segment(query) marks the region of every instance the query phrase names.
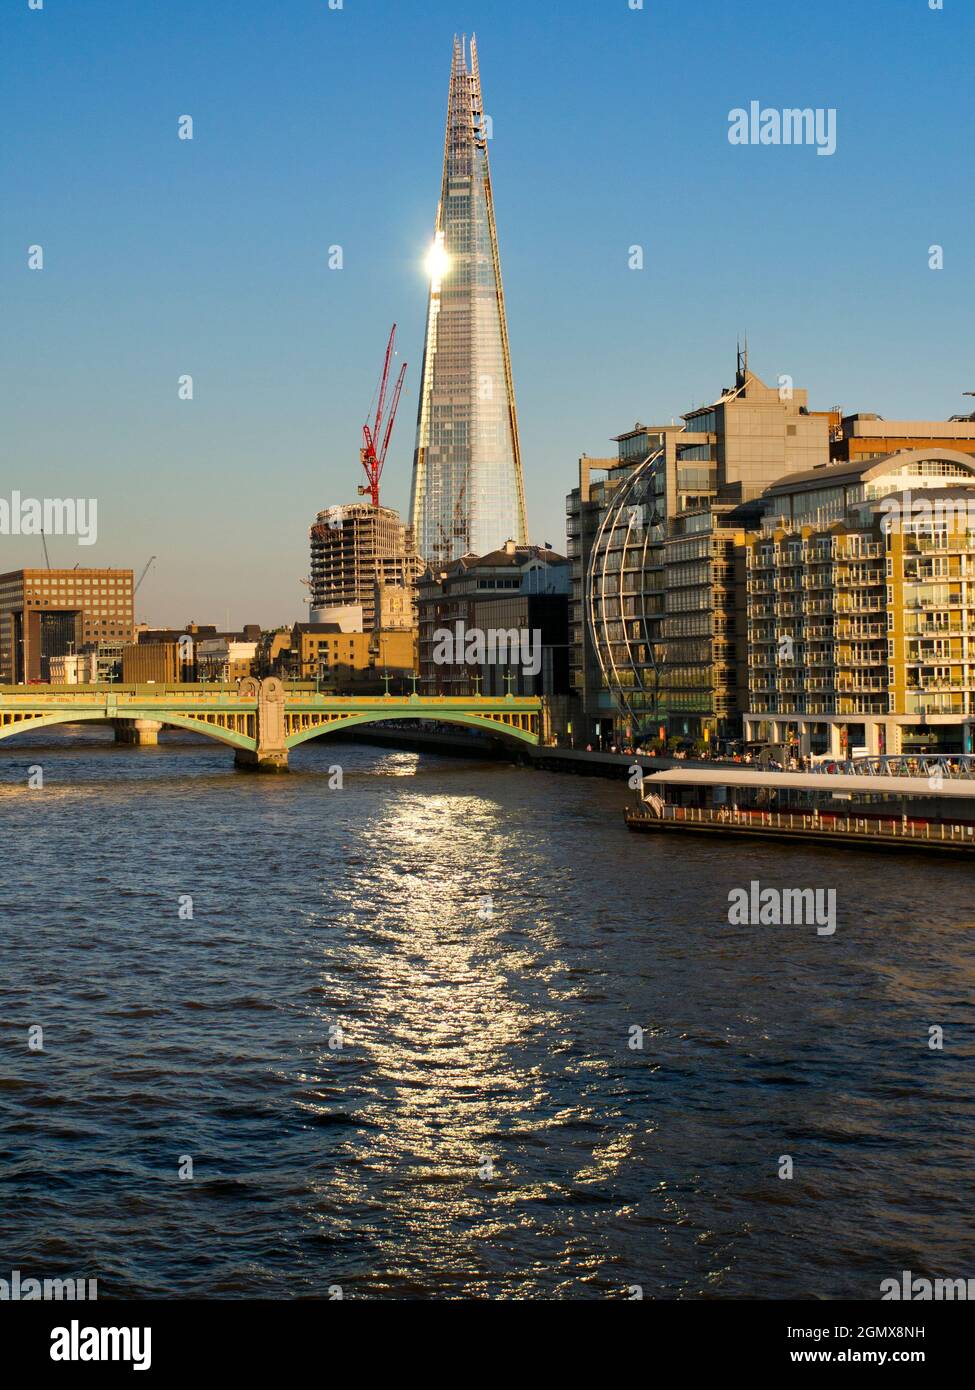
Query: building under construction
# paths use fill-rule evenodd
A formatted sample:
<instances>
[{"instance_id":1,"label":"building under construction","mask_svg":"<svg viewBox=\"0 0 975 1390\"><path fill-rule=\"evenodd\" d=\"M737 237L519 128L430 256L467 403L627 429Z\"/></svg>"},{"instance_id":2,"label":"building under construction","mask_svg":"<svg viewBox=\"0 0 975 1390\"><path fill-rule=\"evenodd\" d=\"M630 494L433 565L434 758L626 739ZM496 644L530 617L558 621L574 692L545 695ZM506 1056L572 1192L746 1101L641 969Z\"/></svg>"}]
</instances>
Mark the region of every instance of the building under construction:
<instances>
[{"instance_id":1,"label":"building under construction","mask_svg":"<svg viewBox=\"0 0 975 1390\"><path fill-rule=\"evenodd\" d=\"M376 585L409 590L411 595L423 567L414 547L412 532L395 510L366 502L330 508L319 513L310 532L311 560L310 601L314 619L327 622L337 618L336 610L361 610L361 617L354 618L349 627L369 633L376 625Z\"/></svg>"}]
</instances>

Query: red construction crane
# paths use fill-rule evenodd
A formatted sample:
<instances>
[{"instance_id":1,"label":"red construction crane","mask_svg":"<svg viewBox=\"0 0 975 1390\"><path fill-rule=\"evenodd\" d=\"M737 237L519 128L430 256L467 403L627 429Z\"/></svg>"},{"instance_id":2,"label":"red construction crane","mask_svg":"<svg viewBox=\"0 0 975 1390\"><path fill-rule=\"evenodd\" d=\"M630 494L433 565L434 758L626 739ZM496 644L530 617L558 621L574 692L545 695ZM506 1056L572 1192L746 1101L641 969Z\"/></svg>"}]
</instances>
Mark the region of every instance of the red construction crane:
<instances>
[{"instance_id":1,"label":"red construction crane","mask_svg":"<svg viewBox=\"0 0 975 1390\"><path fill-rule=\"evenodd\" d=\"M364 446L360 451L360 458L369 482L358 487L359 496L369 495L373 506L379 507L380 480L408 365L403 363L393 391L388 419L384 423L383 414L389 373L397 325L393 324L388 343L382 376L379 388L375 420L371 427L367 420L363 427Z\"/></svg>"}]
</instances>

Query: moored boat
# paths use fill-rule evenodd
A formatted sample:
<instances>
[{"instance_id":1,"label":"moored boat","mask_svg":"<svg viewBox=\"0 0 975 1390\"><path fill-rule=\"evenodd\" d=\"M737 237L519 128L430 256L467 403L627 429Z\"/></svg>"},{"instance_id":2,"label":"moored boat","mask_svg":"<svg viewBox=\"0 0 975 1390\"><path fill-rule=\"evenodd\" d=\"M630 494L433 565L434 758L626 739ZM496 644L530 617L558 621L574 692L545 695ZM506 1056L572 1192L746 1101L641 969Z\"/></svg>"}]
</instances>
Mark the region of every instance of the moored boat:
<instances>
[{"instance_id":1,"label":"moored boat","mask_svg":"<svg viewBox=\"0 0 975 1390\"><path fill-rule=\"evenodd\" d=\"M968 854L975 852L975 786L970 779L952 780L935 773L928 776L870 776L835 773L772 772L728 767L671 769L644 777L635 807L626 807L625 822L632 831L693 833L815 842L860 847L917 849Z\"/></svg>"}]
</instances>

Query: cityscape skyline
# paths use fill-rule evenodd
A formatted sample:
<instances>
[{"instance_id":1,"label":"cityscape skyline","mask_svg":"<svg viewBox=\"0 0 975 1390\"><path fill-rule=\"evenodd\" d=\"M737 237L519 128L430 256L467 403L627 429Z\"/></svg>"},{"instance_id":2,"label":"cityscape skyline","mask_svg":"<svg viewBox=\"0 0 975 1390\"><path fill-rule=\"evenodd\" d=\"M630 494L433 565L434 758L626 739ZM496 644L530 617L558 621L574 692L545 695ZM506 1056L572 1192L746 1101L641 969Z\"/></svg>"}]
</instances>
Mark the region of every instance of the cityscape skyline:
<instances>
[{"instance_id":1,"label":"cityscape skyline","mask_svg":"<svg viewBox=\"0 0 975 1390\"><path fill-rule=\"evenodd\" d=\"M210 1369L311 1360L324 1305L532 1301L642 1303L674 1353L702 1330L716 1366L743 1328L758 1364L949 1365L965 1333L954 1304L975 1298L965 1200L975 1133L968 1078L975 843L975 377L970 326L975 200L966 177L975 10L961 0L878 3L698 0L315 0L119 6L116 0L12 0L0 17L0 112L10 130L1 171L0 808L4 838L0 1143L5 1155L0 1300L32 1305L14 1320L25 1360Z\"/></svg>"},{"instance_id":2,"label":"cityscape skyline","mask_svg":"<svg viewBox=\"0 0 975 1390\"><path fill-rule=\"evenodd\" d=\"M961 54L971 18L948 12L897 13L872 39L874 63L855 85L829 19L860 35L864 20L829 4L808 33L769 25L769 4L732 18L709 4L715 53L695 55L709 98L682 105L665 66L653 117L644 116L632 83L649 53L675 54L681 17L665 10L595 15L579 4L517 16L486 4L467 14L437 2L409 21L384 13L380 84L398 121L394 158L376 139L388 113L355 108L362 120L336 119L379 16L326 11L280 31L251 4L244 36L220 2L173 37L150 17L136 25L96 2L80 17L27 11L2 18L7 50L27 53L31 84L14 72L7 87L10 119L32 127L30 148L11 150L3 275L11 334L5 353L10 484L41 494L98 496L101 534L84 563L140 568L151 553L160 556L140 595L140 616L153 623L222 618L286 623L299 615L307 513L355 498L357 437L374 378L375 336L397 316L404 356L418 363L426 295L431 153L442 137L442 50L454 30L477 28L490 60L494 137L505 150L500 211L533 540L561 545L574 461L638 419L663 420L708 398L738 332L748 330L755 368L771 382L783 371L809 386L811 406L933 419L958 412L971 382L961 279L970 195L948 179L957 159L943 132L961 125ZM837 153L825 160L804 149L738 149L727 141L727 113L760 93L765 100L839 108ZM613 82L614 102L587 110L568 151L539 121L569 101L583 53L591 83ZM407 514L411 412L419 374L412 368L385 479L387 502ZM722 218L662 218L658 197L684 170L721 205ZM889 90L921 34L937 60L898 95L902 138L891 149ZM85 89L59 58L83 50L97 59L103 80ZM37 540L4 538L4 570L39 563ZM290 78L286 95L276 68L255 89L254 43L264 40ZM77 101L78 121L67 140L44 82ZM564 63L536 64L535 49L554 18ZM703 286L700 269L731 248L734 272ZM158 87L168 63L183 74L177 111ZM370 213L348 211L363 177L377 189ZM215 76L199 56L220 40L227 68ZM45 246L44 272L26 271L26 247ZM74 564L77 548L58 541L52 564ZM344 245L343 272L326 269L330 245ZM945 246L945 270L928 269L930 244ZM177 119L194 115L193 142L177 139ZM592 191L582 198L571 171L584 163ZM176 397L182 373L194 375L193 402ZM644 247L644 271L627 268L632 245ZM136 464L145 475L136 498L125 491ZM735 69L711 82L719 57ZM584 351L571 326L588 323ZM26 361L16 343L36 344Z\"/></svg>"}]
</instances>

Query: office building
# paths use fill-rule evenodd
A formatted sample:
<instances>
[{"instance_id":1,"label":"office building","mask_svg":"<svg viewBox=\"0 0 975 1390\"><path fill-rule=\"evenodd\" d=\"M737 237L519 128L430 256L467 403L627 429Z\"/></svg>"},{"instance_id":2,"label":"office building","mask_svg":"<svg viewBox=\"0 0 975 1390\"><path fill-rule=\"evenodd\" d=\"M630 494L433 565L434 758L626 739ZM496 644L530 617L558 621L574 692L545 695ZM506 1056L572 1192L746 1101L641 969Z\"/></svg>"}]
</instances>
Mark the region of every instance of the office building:
<instances>
[{"instance_id":1,"label":"office building","mask_svg":"<svg viewBox=\"0 0 975 1390\"><path fill-rule=\"evenodd\" d=\"M122 650L122 680L124 684L148 684L171 685L195 679L195 663L185 661L179 642L177 641L141 642L125 645Z\"/></svg>"},{"instance_id":2,"label":"office building","mask_svg":"<svg viewBox=\"0 0 975 1390\"><path fill-rule=\"evenodd\" d=\"M419 553L437 568L469 553L486 554L510 537L523 546L528 541L521 454L488 152L491 129L482 98L476 39L470 41L469 64L465 40L455 39L449 96L441 190L429 263L430 286L413 469L410 518Z\"/></svg>"},{"instance_id":3,"label":"office building","mask_svg":"<svg viewBox=\"0 0 975 1390\"><path fill-rule=\"evenodd\" d=\"M383 693L385 675L400 681L416 671L416 630L412 629L358 633L343 632L336 623L297 623L292 630L289 650L280 653L280 669L283 676L306 682L313 681L329 692L340 693L350 689L364 694L367 685L377 693Z\"/></svg>"},{"instance_id":4,"label":"office building","mask_svg":"<svg viewBox=\"0 0 975 1390\"><path fill-rule=\"evenodd\" d=\"M231 684L257 673L257 655L260 638L259 631L257 636L247 639L232 635L205 638L195 642L194 654L198 681Z\"/></svg>"},{"instance_id":5,"label":"office building","mask_svg":"<svg viewBox=\"0 0 975 1390\"><path fill-rule=\"evenodd\" d=\"M579 460L579 485L567 498L567 550L573 572L570 611L572 688L577 700L576 740L601 745L675 738L709 741L737 734L746 686L744 633L745 581L741 547L747 526L755 524L757 499L775 478L828 461L830 414L809 412L805 390L768 387L748 366L747 355L739 352L735 383L712 404L688 410L679 425L639 425L616 437L616 458Z\"/></svg>"},{"instance_id":6,"label":"office building","mask_svg":"<svg viewBox=\"0 0 975 1390\"><path fill-rule=\"evenodd\" d=\"M133 640L133 574L131 570L95 569L23 569L0 575L0 682L15 684L50 681L52 658L76 653L86 646L117 648L120 658L121 646Z\"/></svg>"},{"instance_id":7,"label":"office building","mask_svg":"<svg viewBox=\"0 0 975 1390\"><path fill-rule=\"evenodd\" d=\"M468 555L437 569L427 569L418 586L420 676L422 693L450 695L502 694L567 695L569 690L568 604L570 578L568 560L548 548L518 545L510 540L503 547L483 556ZM445 631L457 636L459 626L464 635L475 635L470 647L458 639L448 652L441 636ZM528 634L534 649L526 662L520 634ZM483 660L476 649L477 633L485 636Z\"/></svg>"}]
</instances>

